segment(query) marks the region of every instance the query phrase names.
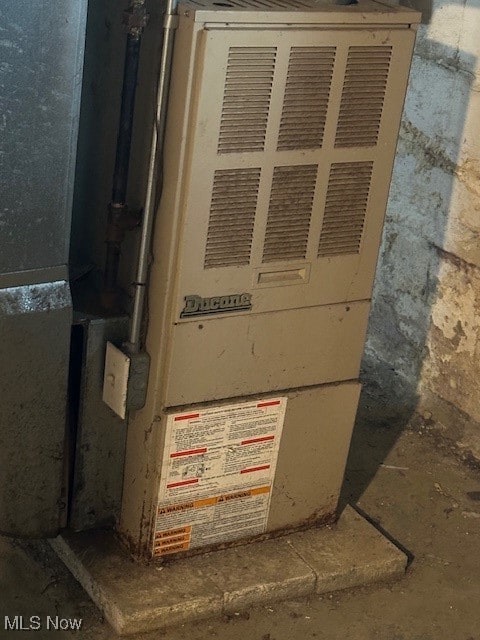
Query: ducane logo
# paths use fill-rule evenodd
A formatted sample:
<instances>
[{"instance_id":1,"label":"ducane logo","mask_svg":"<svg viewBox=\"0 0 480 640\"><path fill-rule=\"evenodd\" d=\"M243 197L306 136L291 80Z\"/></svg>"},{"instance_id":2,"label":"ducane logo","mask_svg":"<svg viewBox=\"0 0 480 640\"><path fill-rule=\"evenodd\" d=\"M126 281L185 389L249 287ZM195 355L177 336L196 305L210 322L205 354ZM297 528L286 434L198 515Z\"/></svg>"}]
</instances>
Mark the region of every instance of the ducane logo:
<instances>
[{"instance_id":1,"label":"ducane logo","mask_svg":"<svg viewBox=\"0 0 480 640\"><path fill-rule=\"evenodd\" d=\"M191 295L185 296L185 305L179 317L199 316L208 314L248 310L252 308L251 299L251 294L245 293L235 294L218 297L203 298L197 295Z\"/></svg>"}]
</instances>

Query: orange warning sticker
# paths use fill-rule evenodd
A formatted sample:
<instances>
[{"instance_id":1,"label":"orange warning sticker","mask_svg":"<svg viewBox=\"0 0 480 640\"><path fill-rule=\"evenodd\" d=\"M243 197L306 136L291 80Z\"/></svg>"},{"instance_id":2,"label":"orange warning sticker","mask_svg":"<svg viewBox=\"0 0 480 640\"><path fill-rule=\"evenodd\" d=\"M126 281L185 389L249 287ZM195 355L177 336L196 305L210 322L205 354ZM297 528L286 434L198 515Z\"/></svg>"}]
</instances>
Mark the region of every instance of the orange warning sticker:
<instances>
[{"instance_id":1,"label":"orange warning sticker","mask_svg":"<svg viewBox=\"0 0 480 640\"><path fill-rule=\"evenodd\" d=\"M216 503L217 499L216 497L210 497L212 498L207 498L199 500L197 500L192 504L194 504L194 508L199 508L208 506L212 506Z\"/></svg>"},{"instance_id":2,"label":"orange warning sticker","mask_svg":"<svg viewBox=\"0 0 480 640\"><path fill-rule=\"evenodd\" d=\"M187 526L179 528L164 531L157 531L155 534L155 540L172 537L172 536L176 536L183 535L191 533L191 526Z\"/></svg>"},{"instance_id":3,"label":"orange warning sticker","mask_svg":"<svg viewBox=\"0 0 480 640\"><path fill-rule=\"evenodd\" d=\"M182 535L180 536L172 536L168 538L166 538L156 542L155 546L158 548L169 546L172 544L180 543L189 542L189 537L190 536L186 537Z\"/></svg>"},{"instance_id":4,"label":"orange warning sticker","mask_svg":"<svg viewBox=\"0 0 480 640\"><path fill-rule=\"evenodd\" d=\"M195 503L193 502L190 502L186 503L174 505L170 505L165 507L159 507L158 510L158 514L160 515L178 511L184 511L188 509L192 509L193 508Z\"/></svg>"},{"instance_id":5,"label":"orange warning sticker","mask_svg":"<svg viewBox=\"0 0 480 640\"><path fill-rule=\"evenodd\" d=\"M154 555L157 556L161 556L188 550L190 546L189 542L185 542L181 543L173 544L170 546L158 548L155 548Z\"/></svg>"},{"instance_id":6,"label":"orange warning sticker","mask_svg":"<svg viewBox=\"0 0 480 640\"><path fill-rule=\"evenodd\" d=\"M181 545L183 550L188 549L190 544L191 532L191 526L187 526L178 528L160 531L155 532L154 551L155 555L161 555L167 550L173 547L177 550L179 545Z\"/></svg>"},{"instance_id":7,"label":"orange warning sticker","mask_svg":"<svg viewBox=\"0 0 480 640\"><path fill-rule=\"evenodd\" d=\"M253 495L257 495L261 494L268 493L271 491L271 487L270 486L266 486L264 487L258 487L251 490L251 494Z\"/></svg>"}]
</instances>

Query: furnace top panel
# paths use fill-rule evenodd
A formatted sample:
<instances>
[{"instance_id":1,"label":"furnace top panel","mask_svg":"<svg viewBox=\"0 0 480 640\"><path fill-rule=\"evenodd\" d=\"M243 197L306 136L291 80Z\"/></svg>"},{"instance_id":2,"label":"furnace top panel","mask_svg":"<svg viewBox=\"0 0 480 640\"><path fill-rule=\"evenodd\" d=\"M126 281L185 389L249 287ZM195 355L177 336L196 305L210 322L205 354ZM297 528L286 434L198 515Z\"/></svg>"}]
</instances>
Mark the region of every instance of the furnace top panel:
<instances>
[{"instance_id":1,"label":"furnace top panel","mask_svg":"<svg viewBox=\"0 0 480 640\"><path fill-rule=\"evenodd\" d=\"M346 5L337 4L332 0L188 0L179 4L179 15L188 16L196 22L231 24L236 23L286 24L333 25L366 24L399 24L408 25L420 22L420 13L409 8L375 0L359 0L356 4Z\"/></svg>"}]
</instances>

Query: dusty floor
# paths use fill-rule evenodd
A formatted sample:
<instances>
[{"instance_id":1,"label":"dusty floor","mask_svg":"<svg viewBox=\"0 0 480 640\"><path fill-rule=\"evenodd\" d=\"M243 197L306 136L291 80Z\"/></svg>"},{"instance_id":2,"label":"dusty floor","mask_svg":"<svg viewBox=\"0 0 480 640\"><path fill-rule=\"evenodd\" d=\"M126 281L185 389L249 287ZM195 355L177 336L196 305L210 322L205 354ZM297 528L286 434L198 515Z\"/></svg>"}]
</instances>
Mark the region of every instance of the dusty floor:
<instances>
[{"instance_id":1,"label":"dusty floor","mask_svg":"<svg viewBox=\"0 0 480 640\"><path fill-rule=\"evenodd\" d=\"M480 640L480 472L460 462L422 427L415 431L369 426L361 423L357 426L349 462L343 500L352 500L394 539L401 543L414 558L405 578L396 583L379 585L331 595L261 607L228 619L208 621L170 631L142 636L142 640L164 639L219 640L295 640L313 639L344 640ZM0 638L63 638L80 637L86 640L112 640L116 638L81 588L68 573L44 543L14 543L0 539ZM4 631L4 616L22 615L83 617L81 633L74 634L58 631Z\"/></svg>"}]
</instances>

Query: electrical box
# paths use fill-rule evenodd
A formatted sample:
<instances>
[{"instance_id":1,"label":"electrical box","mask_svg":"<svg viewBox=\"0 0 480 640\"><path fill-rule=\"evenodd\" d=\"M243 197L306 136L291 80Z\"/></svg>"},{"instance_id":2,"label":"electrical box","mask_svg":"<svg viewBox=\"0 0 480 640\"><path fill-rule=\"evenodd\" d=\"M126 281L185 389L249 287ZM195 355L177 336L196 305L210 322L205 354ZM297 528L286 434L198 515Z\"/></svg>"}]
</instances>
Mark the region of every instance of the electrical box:
<instances>
[{"instance_id":1,"label":"electrical box","mask_svg":"<svg viewBox=\"0 0 480 640\"><path fill-rule=\"evenodd\" d=\"M179 4L163 164L163 193L157 215L148 301L147 350L152 357L146 407L129 418L122 511L117 531L138 557L162 557L312 523L334 520L359 394L358 373L364 345L372 288L398 133L419 13L406 8L369 0L343 6L331 2L307 0L194 0Z\"/></svg>"}]
</instances>

